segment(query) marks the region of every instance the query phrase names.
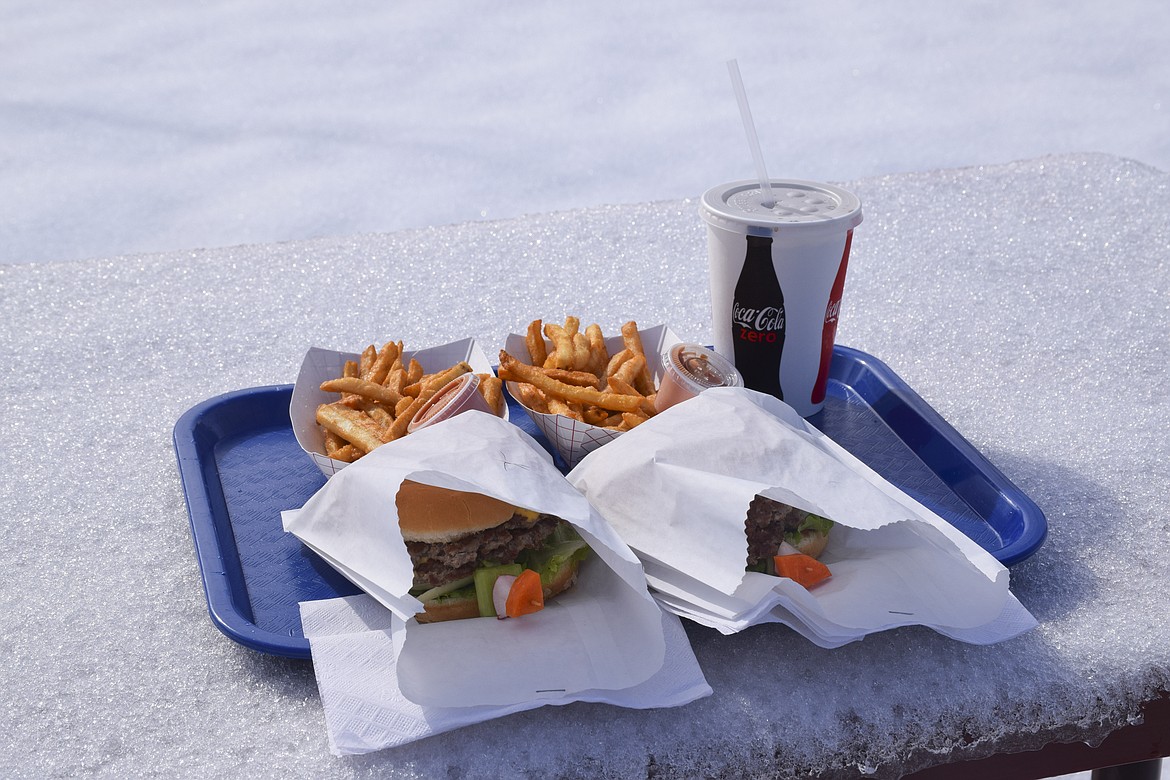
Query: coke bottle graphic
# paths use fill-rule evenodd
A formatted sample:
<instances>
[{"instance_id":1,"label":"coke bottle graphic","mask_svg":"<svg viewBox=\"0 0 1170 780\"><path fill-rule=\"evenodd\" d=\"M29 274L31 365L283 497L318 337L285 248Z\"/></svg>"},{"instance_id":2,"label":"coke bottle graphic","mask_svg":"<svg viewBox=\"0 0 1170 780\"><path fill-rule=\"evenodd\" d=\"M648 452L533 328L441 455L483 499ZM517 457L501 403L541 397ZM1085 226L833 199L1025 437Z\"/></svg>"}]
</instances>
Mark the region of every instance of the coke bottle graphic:
<instances>
[{"instance_id":1,"label":"coke bottle graphic","mask_svg":"<svg viewBox=\"0 0 1170 780\"><path fill-rule=\"evenodd\" d=\"M853 230L849 230L846 235L845 245L838 271L831 289L823 327L821 356L818 374L810 398L811 403L820 405L826 398L827 382L832 356L842 297Z\"/></svg>"},{"instance_id":2,"label":"coke bottle graphic","mask_svg":"<svg viewBox=\"0 0 1170 780\"><path fill-rule=\"evenodd\" d=\"M786 320L783 294L775 272L772 257L772 238L748 235L745 261L735 287L732 305L732 337L735 366L742 376L746 387L784 399L780 383L780 365L785 337Z\"/></svg>"}]
</instances>

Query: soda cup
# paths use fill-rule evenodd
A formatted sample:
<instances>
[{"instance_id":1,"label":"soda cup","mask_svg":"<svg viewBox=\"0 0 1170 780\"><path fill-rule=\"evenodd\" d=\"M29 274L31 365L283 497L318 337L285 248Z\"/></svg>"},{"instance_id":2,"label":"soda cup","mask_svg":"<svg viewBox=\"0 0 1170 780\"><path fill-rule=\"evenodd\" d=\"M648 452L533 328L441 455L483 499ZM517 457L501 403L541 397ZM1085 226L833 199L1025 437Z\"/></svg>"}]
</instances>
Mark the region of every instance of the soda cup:
<instances>
[{"instance_id":1,"label":"soda cup","mask_svg":"<svg viewBox=\"0 0 1170 780\"><path fill-rule=\"evenodd\" d=\"M861 202L856 195L833 185L797 180L771 180L773 207L765 207L760 182L742 181L719 185L703 194L700 211L707 226L715 351L731 360L748 388L775 395L807 418L823 408L853 230L862 220Z\"/></svg>"}]
</instances>

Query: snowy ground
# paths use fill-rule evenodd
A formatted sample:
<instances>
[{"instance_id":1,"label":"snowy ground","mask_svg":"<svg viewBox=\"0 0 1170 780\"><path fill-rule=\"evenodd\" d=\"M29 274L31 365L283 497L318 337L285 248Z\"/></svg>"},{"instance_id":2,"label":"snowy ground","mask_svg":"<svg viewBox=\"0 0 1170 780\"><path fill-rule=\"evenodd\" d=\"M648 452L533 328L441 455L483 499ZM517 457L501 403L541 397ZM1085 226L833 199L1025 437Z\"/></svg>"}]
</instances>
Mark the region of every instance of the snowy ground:
<instances>
[{"instance_id":1,"label":"snowy ground","mask_svg":"<svg viewBox=\"0 0 1170 780\"><path fill-rule=\"evenodd\" d=\"M0 263L42 262L400 229L586 206L695 196L716 182L754 175L724 63L738 57L772 175L839 181L902 171L998 163L1059 152L1106 151L1170 170L1170 61L1161 40L1170 26L1170 5L1140 1L1002 4L972 0L931 5L903 3L739 4L738 10L687 0L662 7L608 1L588 4L392 3L356 0L327 4L250 0L162 3L140 0L0 1Z\"/></svg>"},{"instance_id":2,"label":"snowy ground","mask_svg":"<svg viewBox=\"0 0 1170 780\"><path fill-rule=\"evenodd\" d=\"M738 57L772 175L839 181L906 171L999 163L1063 152L1106 151L1170 170L1170 60L1162 40L1170 26L1170 5L1158 2L908 3L742 4L736 9L689 1L639 6L607 0L587 4L393 3L353 0L327 4L249 0L167 3L138 0L1 0L0 10L0 263L46 262L401 229L587 206L696 196L713 183L754 175L724 63Z\"/></svg>"}]
</instances>

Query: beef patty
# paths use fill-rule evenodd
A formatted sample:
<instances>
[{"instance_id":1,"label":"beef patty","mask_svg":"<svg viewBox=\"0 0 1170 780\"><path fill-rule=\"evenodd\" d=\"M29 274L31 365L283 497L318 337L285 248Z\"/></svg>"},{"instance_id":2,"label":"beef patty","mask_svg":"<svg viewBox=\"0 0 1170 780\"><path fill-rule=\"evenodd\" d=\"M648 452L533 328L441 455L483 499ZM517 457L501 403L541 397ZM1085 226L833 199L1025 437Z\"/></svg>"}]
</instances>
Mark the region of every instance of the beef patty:
<instances>
[{"instance_id":1,"label":"beef patty","mask_svg":"<svg viewBox=\"0 0 1170 780\"><path fill-rule=\"evenodd\" d=\"M405 542L414 567L416 586L437 587L472 575L478 566L485 563L512 563L522 551L541 547L563 520L551 515L542 514L534 521L518 513L501 525L444 543Z\"/></svg>"},{"instance_id":2,"label":"beef patty","mask_svg":"<svg viewBox=\"0 0 1170 780\"><path fill-rule=\"evenodd\" d=\"M757 495L750 503L745 524L748 543L748 566L754 566L762 560L768 560L777 554L777 550L786 533L796 532L808 513L785 504Z\"/></svg>"}]
</instances>

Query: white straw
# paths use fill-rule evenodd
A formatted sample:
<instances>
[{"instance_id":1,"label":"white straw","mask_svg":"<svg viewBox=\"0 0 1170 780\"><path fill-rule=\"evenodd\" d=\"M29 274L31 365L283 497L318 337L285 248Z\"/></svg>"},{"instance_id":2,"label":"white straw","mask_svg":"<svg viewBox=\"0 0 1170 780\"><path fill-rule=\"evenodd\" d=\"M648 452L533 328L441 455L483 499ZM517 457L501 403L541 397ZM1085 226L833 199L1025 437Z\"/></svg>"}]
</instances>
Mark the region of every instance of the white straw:
<instances>
[{"instance_id":1,"label":"white straw","mask_svg":"<svg viewBox=\"0 0 1170 780\"><path fill-rule=\"evenodd\" d=\"M775 202L754 123L751 114L745 89L736 58L726 62L738 103L749 147L755 163L763 195L762 205L766 208L772 208Z\"/></svg>"}]
</instances>

